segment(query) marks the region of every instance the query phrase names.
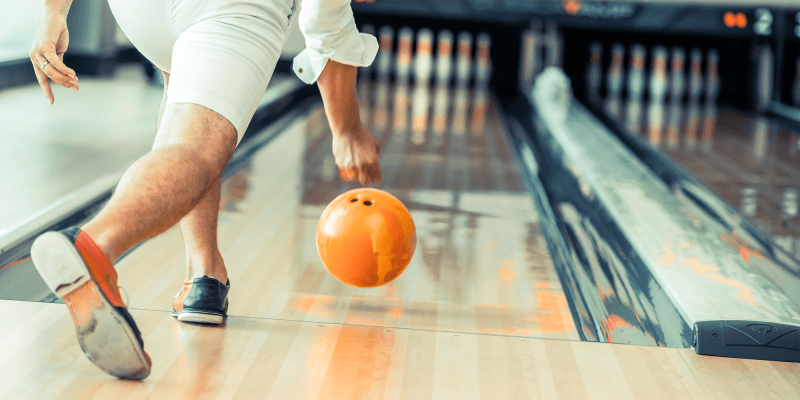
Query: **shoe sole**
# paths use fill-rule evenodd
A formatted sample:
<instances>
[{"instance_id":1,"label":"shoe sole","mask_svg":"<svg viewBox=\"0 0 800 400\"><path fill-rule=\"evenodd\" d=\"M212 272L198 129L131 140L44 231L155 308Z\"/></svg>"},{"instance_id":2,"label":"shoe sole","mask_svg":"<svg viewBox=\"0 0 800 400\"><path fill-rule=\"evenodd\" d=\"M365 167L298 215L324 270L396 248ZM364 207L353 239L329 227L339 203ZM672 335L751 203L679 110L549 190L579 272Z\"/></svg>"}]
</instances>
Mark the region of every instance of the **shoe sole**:
<instances>
[{"instance_id":1,"label":"shoe sole","mask_svg":"<svg viewBox=\"0 0 800 400\"><path fill-rule=\"evenodd\" d=\"M182 311L177 313L173 313L173 317L175 317L180 321L184 322L188 322L218 325L222 323L225 318L221 315L210 314L198 312Z\"/></svg>"},{"instance_id":2,"label":"shoe sole","mask_svg":"<svg viewBox=\"0 0 800 400\"><path fill-rule=\"evenodd\" d=\"M58 296L63 299L72 317L80 345L88 359L103 371L118 378L140 380L148 376L150 372L149 356L145 353L134 333L123 316L116 311L114 307L102 292L78 251L65 235L55 232L48 232L35 239L31 249L31 255L35 266L48 287Z\"/></svg>"}]
</instances>

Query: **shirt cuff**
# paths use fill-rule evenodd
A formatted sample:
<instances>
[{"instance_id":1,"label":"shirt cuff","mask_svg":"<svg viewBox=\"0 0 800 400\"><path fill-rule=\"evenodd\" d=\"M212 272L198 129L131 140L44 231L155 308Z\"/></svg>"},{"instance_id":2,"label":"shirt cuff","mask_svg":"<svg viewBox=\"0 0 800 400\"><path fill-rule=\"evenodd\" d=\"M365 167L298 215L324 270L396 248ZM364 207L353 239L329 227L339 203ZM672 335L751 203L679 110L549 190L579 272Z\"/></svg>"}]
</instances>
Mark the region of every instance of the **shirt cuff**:
<instances>
[{"instance_id":1,"label":"shirt cuff","mask_svg":"<svg viewBox=\"0 0 800 400\"><path fill-rule=\"evenodd\" d=\"M298 77L306 84L314 84L326 66L329 59L348 65L359 67L366 67L371 65L377 54L379 46L376 38L372 35L363 33L359 33L357 38L355 38L351 41L352 45L345 48L335 49L329 54L325 54L315 51L310 48L306 48L293 59L293 70ZM356 40L361 41L361 43L352 43Z\"/></svg>"}]
</instances>

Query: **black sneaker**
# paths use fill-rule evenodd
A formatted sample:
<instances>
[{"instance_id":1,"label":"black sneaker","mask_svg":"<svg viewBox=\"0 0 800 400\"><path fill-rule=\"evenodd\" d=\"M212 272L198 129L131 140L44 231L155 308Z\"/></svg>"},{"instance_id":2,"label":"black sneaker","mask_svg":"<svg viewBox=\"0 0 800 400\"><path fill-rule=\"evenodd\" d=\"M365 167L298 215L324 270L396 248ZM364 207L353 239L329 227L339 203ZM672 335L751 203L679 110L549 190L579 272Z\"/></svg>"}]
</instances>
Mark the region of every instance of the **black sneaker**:
<instances>
[{"instance_id":1,"label":"black sneaker","mask_svg":"<svg viewBox=\"0 0 800 400\"><path fill-rule=\"evenodd\" d=\"M214 278L207 276L196 278L190 282L185 282L183 288L176 296L173 306L172 316L178 318L179 321L212 324L220 324L227 316L228 302L227 295L230 288L230 284L229 280L226 285Z\"/></svg>"}]
</instances>

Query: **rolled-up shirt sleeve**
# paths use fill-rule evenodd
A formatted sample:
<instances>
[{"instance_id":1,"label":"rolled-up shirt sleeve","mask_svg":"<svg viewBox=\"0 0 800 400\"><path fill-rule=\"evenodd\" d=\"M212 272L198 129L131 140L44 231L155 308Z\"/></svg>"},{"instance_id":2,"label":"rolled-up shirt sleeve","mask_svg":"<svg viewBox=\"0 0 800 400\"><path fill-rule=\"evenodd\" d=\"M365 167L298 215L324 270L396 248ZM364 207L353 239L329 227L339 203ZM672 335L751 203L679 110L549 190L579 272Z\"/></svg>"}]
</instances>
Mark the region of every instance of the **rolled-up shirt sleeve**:
<instances>
[{"instance_id":1,"label":"rolled-up shirt sleeve","mask_svg":"<svg viewBox=\"0 0 800 400\"><path fill-rule=\"evenodd\" d=\"M299 21L299 27L305 38L306 48L294 58L293 69L296 75L305 83L311 84L316 81L330 59L344 64L363 67L371 65L378 51L378 41L373 35L359 33L356 26L349 0L302 0L300 10Z\"/></svg>"}]
</instances>

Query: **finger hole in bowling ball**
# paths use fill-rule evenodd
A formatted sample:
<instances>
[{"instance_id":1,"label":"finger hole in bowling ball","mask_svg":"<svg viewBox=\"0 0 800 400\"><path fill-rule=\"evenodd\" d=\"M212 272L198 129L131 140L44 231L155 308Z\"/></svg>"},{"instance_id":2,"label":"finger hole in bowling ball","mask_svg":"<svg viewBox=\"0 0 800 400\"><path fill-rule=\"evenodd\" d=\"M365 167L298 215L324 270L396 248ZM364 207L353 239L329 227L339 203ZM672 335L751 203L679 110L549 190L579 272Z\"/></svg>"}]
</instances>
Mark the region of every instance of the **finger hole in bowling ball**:
<instances>
[{"instance_id":1,"label":"finger hole in bowling ball","mask_svg":"<svg viewBox=\"0 0 800 400\"><path fill-rule=\"evenodd\" d=\"M367 206L368 206L372 205L372 202L367 200L362 203Z\"/></svg>"},{"instance_id":2,"label":"finger hole in bowling ball","mask_svg":"<svg viewBox=\"0 0 800 400\"><path fill-rule=\"evenodd\" d=\"M349 201L352 203L354 203L358 201L358 199L356 198L354 198Z\"/></svg>"}]
</instances>

